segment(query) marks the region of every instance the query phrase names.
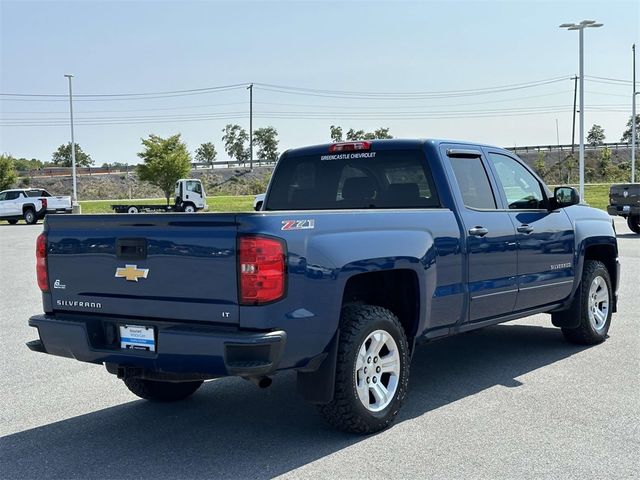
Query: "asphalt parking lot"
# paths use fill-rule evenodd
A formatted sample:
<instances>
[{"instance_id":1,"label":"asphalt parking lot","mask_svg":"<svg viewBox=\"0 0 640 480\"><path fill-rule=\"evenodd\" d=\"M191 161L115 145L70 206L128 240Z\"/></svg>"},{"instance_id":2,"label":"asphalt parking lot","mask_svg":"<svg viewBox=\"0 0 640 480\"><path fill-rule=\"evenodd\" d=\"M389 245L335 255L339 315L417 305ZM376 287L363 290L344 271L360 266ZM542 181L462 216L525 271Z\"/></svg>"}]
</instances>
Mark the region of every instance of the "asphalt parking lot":
<instances>
[{"instance_id":1,"label":"asphalt parking lot","mask_svg":"<svg viewBox=\"0 0 640 480\"><path fill-rule=\"evenodd\" d=\"M614 316L609 339L602 345L586 348L565 343L559 330L552 327L548 315L539 315L423 346L413 358L409 396L396 424L389 430L367 438L334 432L314 410L297 396L294 375L277 376L271 389L261 390L246 381L232 378L210 381L189 400L174 404L153 404L138 399L102 367L31 352L23 344L37 336L27 325L28 316L41 312L40 295L35 282L34 244L42 226L0 224L0 346L2 375L0 381L0 469L3 478L263 478L279 476L297 478L520 478L640 478L640 321L637 310L640 288L640 236L630 233L622 219L616 219L622 267L619 310Z\"/></svg>"}]
</instances>

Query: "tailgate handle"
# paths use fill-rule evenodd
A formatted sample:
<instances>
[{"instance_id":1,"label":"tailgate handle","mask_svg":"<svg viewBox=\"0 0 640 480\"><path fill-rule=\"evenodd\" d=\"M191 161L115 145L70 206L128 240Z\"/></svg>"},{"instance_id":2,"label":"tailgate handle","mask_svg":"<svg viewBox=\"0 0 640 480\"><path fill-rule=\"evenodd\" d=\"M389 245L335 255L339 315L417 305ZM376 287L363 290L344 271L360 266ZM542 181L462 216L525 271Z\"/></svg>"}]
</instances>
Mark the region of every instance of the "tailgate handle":
<instances>
[{"instance_id":1,"label":"tailgate handle","mask_svg":"<svg viewBox=\"0 0 640 480\"><path fill-rule=\"evenodd\" d=\"M147 241L143 238L125 238L121 239L117 239L116 246L116 253L118 258L136 260L146 259L147 255Z\"/></svg>"}]
</instances>

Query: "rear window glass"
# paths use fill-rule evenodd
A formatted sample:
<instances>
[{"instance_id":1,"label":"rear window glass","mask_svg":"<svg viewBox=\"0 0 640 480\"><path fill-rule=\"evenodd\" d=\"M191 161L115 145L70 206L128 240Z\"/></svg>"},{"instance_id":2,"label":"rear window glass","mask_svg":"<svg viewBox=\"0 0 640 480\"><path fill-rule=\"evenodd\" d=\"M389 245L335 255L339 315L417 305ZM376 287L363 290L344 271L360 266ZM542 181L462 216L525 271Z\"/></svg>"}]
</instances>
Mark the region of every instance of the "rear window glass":
<instances>
[{"instance_id":1,"label":"rear window glass","mask_svg":"<svg viewBox=\"0 0 640 480\"><path fill-rule=\"evenodd\" d=\"M42 190L29 190L26 192L28 197L47 197L49 196L48 193Z\"/></svg>"},{"instance_id":2,"label":"rear window glass","mask_svg":"<svg viewBox=\"0 0 640 480\"><path fill-rule=\"evenodd\" d=\"M266 210L346 209L391 208L434 208L440 206L430 171L428 169L424 155L420 150L405 151L348 152L344 154L283 157L275 173L267 201Z\"/></svg>"}]
</instances>

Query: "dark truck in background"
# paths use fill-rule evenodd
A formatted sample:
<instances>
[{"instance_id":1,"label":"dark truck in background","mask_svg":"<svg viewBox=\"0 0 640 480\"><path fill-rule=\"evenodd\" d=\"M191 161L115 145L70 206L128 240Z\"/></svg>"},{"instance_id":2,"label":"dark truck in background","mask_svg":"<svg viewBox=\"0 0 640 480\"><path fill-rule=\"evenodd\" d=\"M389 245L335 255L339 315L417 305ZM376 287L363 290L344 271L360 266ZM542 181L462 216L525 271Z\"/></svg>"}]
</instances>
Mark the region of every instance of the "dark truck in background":
<instances>
[{"instance_id":1,"label":"dark truck in background","mask_svg":"<svg viewBox=\"0 0 640 480\"><path fill-rule=\"evenodd\" d=\"M611 218L606 213L580 204L575 189L560 186L552 193L532 170L509 151L484 145L436 140L379 140L322 145L289 150L279 158L260 213L105 215L48 217L37 243L37 276L45 313L31 317L29 324L37 329L39 338L27 344L32 350L107 366L136 396L157 401L179 400L193 394L205 380L230 375L240 376L266 388L275 373L296 370L298 390L335 427L352 432L371 433L389 426L407 394L410 360L417 344L543 312L571 343L594 344L605 341L617 303L619 272L617 241Z\"/></svg>"},{"instance_id":2,"label":"dark truck in background","mask_svg":"<svg viewBox=\"0 0 640 480\"><path fill-rule=\"evenodd\" d=\"M631 183L627 184L615 184L610 187L609 200L609 204L607 210L609 214L615 216L617 215L626 218L628 227L636 234L640 234L640 183Z\"/></svg>"}]
</instances>

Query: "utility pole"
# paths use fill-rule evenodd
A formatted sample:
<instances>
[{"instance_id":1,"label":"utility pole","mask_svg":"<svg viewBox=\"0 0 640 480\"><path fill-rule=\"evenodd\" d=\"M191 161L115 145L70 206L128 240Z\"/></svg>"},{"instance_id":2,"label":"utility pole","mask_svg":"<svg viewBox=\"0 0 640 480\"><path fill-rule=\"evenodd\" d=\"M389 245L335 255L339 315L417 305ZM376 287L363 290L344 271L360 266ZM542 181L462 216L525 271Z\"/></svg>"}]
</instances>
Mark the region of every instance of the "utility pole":
<instances>
[{"instance_id":1,"label":"utility pole","mask_svg":"<svg viewBox=\"0 0 640 480\"><path fill-rule=\"evenodd\" d=\"M636 94L637 96L636 87L636 78L635 55L635 44L632 45L633 59L633 86L632 109L632 139L631 162L631 182L634 183L635 181L635 162L636 140Z\"/></svg>"},{"instance_id":2,"label":"utility pole","mask_svg":"<svg viewBox=\"0 0 640 480\"><path fill-rule=\"evenodd\" d=\"M572 138L572 145L571 150L572 154L574 154L575 148L575 126L576 112L577 90L577 83L578 77L577 75L572 78L574 81L574 92L573 111L573 115Z\"/></svg>"},{"instance_id":3,"label":"utility pole","mask_svg":"<svg viewBox=\"0 0 640 480\"><path fill-rule=\"evenodd\" d=\"M247 88L250 93L250 124L249 128L250 132L249 131L250 155L250 170L253 170L253 134L252 127L253 111L252 107L253 101L252 103L253 84L250 84Z\"/></svg>"},{"instance_id":4,"label":"utility pole","mask_svg":"<svg viewBox=\"0 0 640 480\"><path fill-rule=\"evenodd\" d=\"M73 187L72 192L72 213L80 213L80 207L77 200L77 189L76 166L75 144L74 135L73 107L72 96L72 82L73 74L65 74L64 76L68 78L69 92L70 118L71 142L72 170L72 183Z\"/></svg>"}]
</instances>

